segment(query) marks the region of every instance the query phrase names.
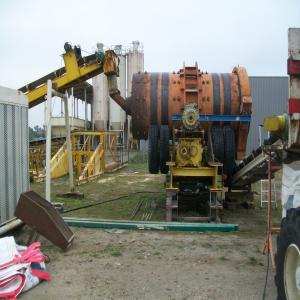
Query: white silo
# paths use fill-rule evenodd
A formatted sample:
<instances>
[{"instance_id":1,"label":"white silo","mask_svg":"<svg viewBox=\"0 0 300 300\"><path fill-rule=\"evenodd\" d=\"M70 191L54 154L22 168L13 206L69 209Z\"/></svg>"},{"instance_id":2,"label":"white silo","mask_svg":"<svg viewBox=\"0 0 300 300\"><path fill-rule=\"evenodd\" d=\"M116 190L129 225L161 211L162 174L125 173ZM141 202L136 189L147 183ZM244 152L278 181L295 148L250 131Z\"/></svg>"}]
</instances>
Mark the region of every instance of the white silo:
<instances>
[{"instance_id":1,"label":"white silo","mask_svg":"<svg viewBox=\"0 0 300 300\"><path fill-rule=\"evenodd\" d=\"M110 97L109 104L109 113L110 129L115 130L120 130L124 128L124 126L126 115L122 108L112 99ZM122 45L118 45L114 47L114 52L118 55L119 59L119 76L117 79L118 87L120 91L121 96L126 97L126 57L122 52Z\"/></svg>"},{"instance_id":2,"label":"white silo","mask_svg":"<svg viewBox=\"0 0 300 300\"><path fill-rule=\"evenodd\" d=\"M127 97L131 96L131 89L132 77L134 73L143 72L144 70L144 57L143 48L139 41L133 41L131 47L128 52L127 57Z\"/></svg>"},{"instance_id":3,"label":"white silo","mask_svg":"<svg viewBox=\"0 0 300 300\"><path fill-rule=\"evenodd\" d=\"M133 74L144 71L144 57L143 48L139 41L133 41L131 46L127 54L127 97L131 97L132 79ZM127 135L126 133L127 147L129 148L131 136L131 116L127 116Z\"/></svg>"},{"instance_id":4,"label":"white silo","mask_svg":"<svg viewBox=\"0 0 300 300\"><path fill-rule=\"evenodd\" d=\"M93 78L92 82L93 84L93 97L92 112L94 129L99 130L123 130L126 122L126 115L119 105L117 104L110 98L108 93L107 78L103 73ZM118 83L118 87L122 96L125 98L131 95L131 83L133 73L144 72L144 55L142 47L138 41L134 41L129 49L125 52L121 45L114 46L114 50L119 58L119 76L117 79ZM97 45L98 50L103 51L103 44L99 43ZM127 123L130 124L130 117Z\"/></svg>"},{"instance_id":5,"label":"white silo","mask_svg":"<svg viewBox=\"0 0 300 300\"><path fill-rule=\"evenodd\" d=\"M107 80L106 76L103 74L101 74L96 76L92 79L93 91L93 92L92 114L94 129L97 130L107 130L108 118L109 98ZM103 51L103 44L101 43L97 43L97 47L99 51Z\"/></svg>"}]
</instances>

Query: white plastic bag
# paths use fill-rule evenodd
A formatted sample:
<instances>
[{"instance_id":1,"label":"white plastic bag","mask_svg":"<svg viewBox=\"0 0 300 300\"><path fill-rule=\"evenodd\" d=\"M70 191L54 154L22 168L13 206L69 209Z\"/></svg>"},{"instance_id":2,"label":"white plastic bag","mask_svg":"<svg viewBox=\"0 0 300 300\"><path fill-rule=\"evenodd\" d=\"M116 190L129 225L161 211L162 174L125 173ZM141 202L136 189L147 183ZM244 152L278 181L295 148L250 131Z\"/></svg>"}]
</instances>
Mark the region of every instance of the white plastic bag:
<instances>
[{"instance_id":1,"label":"white plastic bag","mask_svg":"<svg viewBox=\"0 0 300 300\"><path fill-rule=\"evenodd\" d=\"M12 299L17 297L22 291L26 291L37 285L42 280L50 280L51 278L49 273L45 272L45 266L44 262L45 258L39 248L41 243L34 243L28 247L16 245L15 241L13 237L0 238L0 299Z\"/></svg>"}]
</instances>

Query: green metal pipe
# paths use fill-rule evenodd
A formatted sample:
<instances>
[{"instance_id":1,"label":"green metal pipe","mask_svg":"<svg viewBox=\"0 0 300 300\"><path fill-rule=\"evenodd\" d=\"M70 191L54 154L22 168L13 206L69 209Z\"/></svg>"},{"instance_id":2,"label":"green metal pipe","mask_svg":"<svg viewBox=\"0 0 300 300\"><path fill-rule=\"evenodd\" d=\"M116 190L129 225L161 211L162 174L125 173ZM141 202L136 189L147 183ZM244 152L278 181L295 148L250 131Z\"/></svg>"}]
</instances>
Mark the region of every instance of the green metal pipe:
<instances>
[{"instance_id":1,"label":"green metal pipe","mask_svg":"<svg viewBox=\"0 0 300 300\"><path fill-rule=\"evenodd\" d=\"M142 221L129 221L102 219L89 219L77 218L65 217L64 220L69 226L77 227L94 228L124 229L129 230L147 230L170 231L188 231L211 232L223 232L238 231L239 229L238 224L207 223L194 223L172 222L164 222Z\"/></svg>"}]
</instances>

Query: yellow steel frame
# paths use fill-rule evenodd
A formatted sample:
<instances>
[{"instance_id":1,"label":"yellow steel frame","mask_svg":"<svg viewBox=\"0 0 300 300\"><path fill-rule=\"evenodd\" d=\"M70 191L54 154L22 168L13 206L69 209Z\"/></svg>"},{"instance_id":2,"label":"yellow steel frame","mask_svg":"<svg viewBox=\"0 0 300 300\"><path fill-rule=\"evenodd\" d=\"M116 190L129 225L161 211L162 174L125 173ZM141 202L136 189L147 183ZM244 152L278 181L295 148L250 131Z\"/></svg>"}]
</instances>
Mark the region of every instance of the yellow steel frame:
<instances>
[{"instance_id":1,"label":"yellow steel frame","mask_svg":"<svg viewBox=\"0 0 300 300\"><path fill-rule=\"evenodd\" d=\"M76 132L73 132L72 135L73 163L75 167L75 171L78 178L75 183L79 184L88 181L104 173L105 169L105 145L106 141L104 132L88 131L80 131Z\"/></svg>"},{"instance_id":2,"label":"yellow steel frame","mask_svg":"<svg viewBox=\"0 0 300 300\"><path fill-rule=\"evenodd\" d=\"M175 163L175 162L170 161L172 162L167 162L168 167L169 165L170 173L170 181L168 186L167 189L169 192L177 188L173 185L175 177L211 177L212 179L212 184L211 189L219 189L218 182L218 168L222 166L222 164L212 164L207 167L177 167Z\"/></svg>"},{"instance_id":3,"label":"yellow steel frame","mask_svg":"<svg viewBox=\"0 0 300 300\"><path fill-rule=\"evenodd\" d=\"M62 176L68 173L68 158L67 145L66 141L63 145L56 153L52 158L50 163L51 167L51 178L57 178Z\"/></svg>"},{"instance_id":4,"label":"yellow steel frame","mask_svg":"<svg viewBox=\"0 0 300 300\"><path fill-rule=\"evenodd\" d=\"M101 132L97 131L80 131L72 133L73 162L75 166L76 174L78 177L77 184L80 184L95 178L107 171L112 172L121 168L127 165L123 161L118 152L117 138L122 131L116 131ZM80 144L79 138L83 139L83 143ZM96 148L92 145L97 145Z\"/></svg>"},{"instance_id":5,"label":"yellow steel frame","mask_svg":"<svg viewBox=\"0 0 300 300\"><path fill-rule=\"evenodd\" d=\"M45 158L45 154L43 150L43 152L39 149L31 147L29 149L29 155L30 159L29 164L29 170L33 175L37 175L38 176L40 172L44 167L43 165L43 161Z\"/></svg>"},{"instance_id":6,"label":"yellow steel frame","mask_svg":"<svg viewBox=\"0 0 300 300\"><path fill-rule=\"evenodd\" d=\"M127 163L120 154L118 140L122 131L114 131L103 132L95 131L76 131L71 134L72 148L72 158L74 167L74 171L77 178L75 183L80 184L93 179L105 172L112 172L124 167ZM67 147L65 142L60 148L58 148L59 144L55 142L56 147L52 147L51 172L51 178L57 178L67 174L68 172L68 166ZM43 180L45 171L44 161L45 159L45 144L42 145L31 147L30 154L30 171L36 180Z\"/></svg>"},{"instance_id":7,"label":"yellow steel frame","mask_svg":"<svg viewBox=\"0 0 300 300\"><path fill-rule=\"evenodd\" d=\"M43 179L45 175L44 173L45 169L45 144L40 144L36 145L33 145L29 147L29 170L31 178L35 181L43 180ZM59 150L62 146L62 142L58 141L54 141L56 142L52 142L51 153L51 155L52 159L53 159ZM59 177L52 174L52 178L54 178ZM53 169L52 164L52 160L51 163L51 169Z\"/></svg>"},{"instance_id":8,"label":"yellow steel frame","mask_svg":"<svg viewBox=\"0 0 300 300\"><path fill-rule=\"evenodd\" d=\"M114 162L117 162L117 150L115 146L117 141L115 140L117 140L117 136L114 134L110 135L109 133L108 138L108 149L111 155Z\"/></svg>"},{"instance_id":9,"label":"yellow steel frame","mask_svg":"<svg viewBox=\"0 0 300 300\"><path fill-rule=\"evenodd\" d=\"M189 167L174 167L172 170L173 177L174 176L180 177L178 176L185 177L214 177L216 172L215 173L216 168L212 167L193 167L195 168Z\"/></svg>"},{"instance_id":10,"label":"yellow steel frame","mask_svg":"<svg viewBox=\"0 0 300 300\"><path fill-rule=\"evenodd\" d=\"M106 74L113 73L118 73L117 67L114 61L116 54L111 50L105 51L105 56L104 63L99 63L96 59L92 62L81 65L79 65L76 56L74 48L72 51L63 54L64 63L66 72L52 80L52 83L56 90L65 89L63 88L69 87L81 81L86 80L103 72ZM24 93L28 96L29 106L34 106L35 102L39 100L44 97L47 93L47 81L37 87Z\"/></svg>"},{"instance_id":11,"label":"yellow steel frame","mask_svg":"<svg viewBox=\"0 0 300 300\"><path fill-rule=\"evenodd\" d=\"M113 172L125 166L126 166L128 161L124 158L124 154L123 150L124 144L120 144L118 140L119 139L123 140L122 133L124 131L118 130L115 130L106 132L106 162L105 171L108 172Z\"/></svg>"}]
</instances>

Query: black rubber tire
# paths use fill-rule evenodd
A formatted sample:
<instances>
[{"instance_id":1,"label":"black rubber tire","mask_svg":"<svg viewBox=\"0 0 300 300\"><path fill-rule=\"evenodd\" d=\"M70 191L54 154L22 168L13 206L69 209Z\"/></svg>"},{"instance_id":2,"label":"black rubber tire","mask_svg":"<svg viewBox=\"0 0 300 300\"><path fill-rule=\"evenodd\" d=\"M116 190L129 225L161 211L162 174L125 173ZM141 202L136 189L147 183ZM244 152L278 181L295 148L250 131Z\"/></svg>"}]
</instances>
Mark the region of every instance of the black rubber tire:
<instances>
[{"instance_id":1,"label":"black rubber tire","mask_svg":"<svg viewBox=\"0 0 300 300\"><path fill-rule=\"evenodd\" d=\"M153 174L157 174L159 170L159 155L158 146L159 148L158 142L159 144L158 137L158 129L157 125L152 125L149 127L148 134L148 168L150 173Z\"/></svg>"},{"instance_id":2,"label":"black rubber tire","mask_svg":"<svg viewBox=\"0 0 300 300\"><path fill-rule=\"evenodd\" d=\"M275 257L276 267L275 283L277 287L277 300L286 300L285 286L284 281L284 263L285 259L286 251L290 244L295 244L300 250L300 207L296 208L288 209L286 218L283 218L281 224L281 229L277 239L277 252Z\"/></svg>"},{"instance_id":3,"label":"black rubber tire","mask_svg":"<svg viewBox=\"0 0 300 300\"><path fill-rule=\"evenodd\" d=\"M220 127L212 127L211 131L213 147L214 157L215 155L215 160L219 162L224 163L224 140L223 129Z\"/></svg>"},{"instance_id":4,"label":"black rubber tire","mask_svg":"<svg viewBox=\"0 0 300 300\"><path fill-rule=\"evenodd\" d=\"M225 127L223 128L224 136L224 173L230 176L233 174L236 169L236 161L235 163L236 156L236 152L235 135L233 129L229 127Z\"/></svg>"},{"instance_id":5,"label":"black rubber tire","mask_svg":"<svg viewBox=\"0 0 300 300\"><path fill-rule=\"evenodd\" d=\"M169 126L167 125L162 125L160 129L160 172L163 174L167 174L169 170L169 168L166 164L166 163L169 159L169 141L170 137L169 130Z\"/></svg>"}]
</instances>

